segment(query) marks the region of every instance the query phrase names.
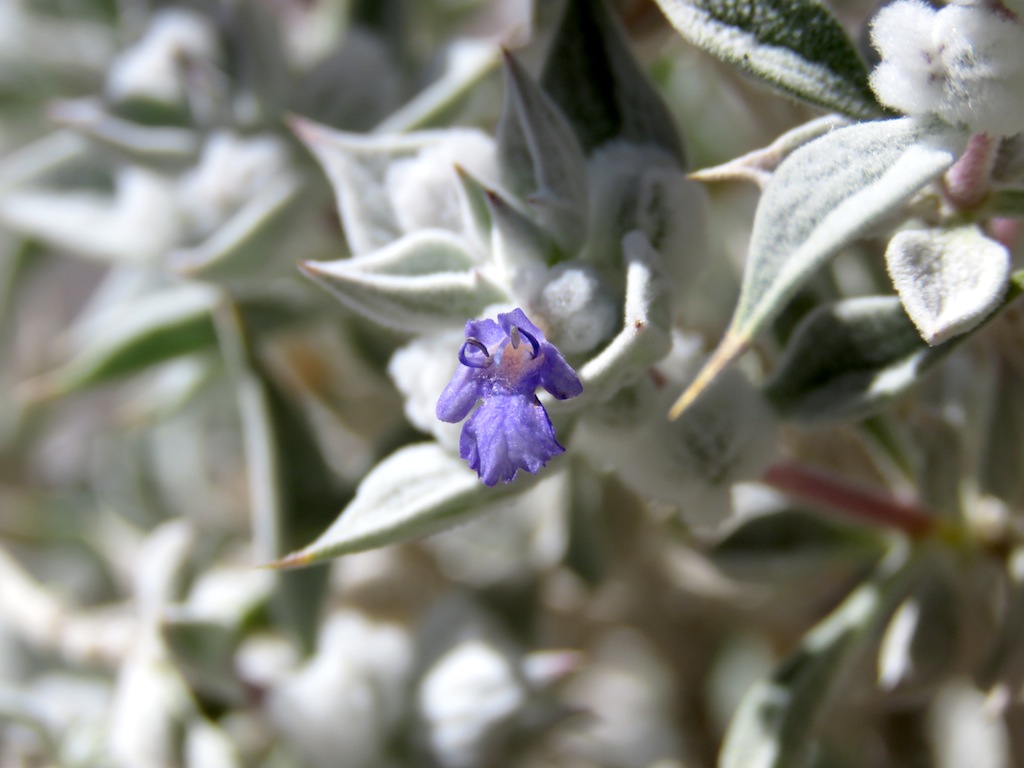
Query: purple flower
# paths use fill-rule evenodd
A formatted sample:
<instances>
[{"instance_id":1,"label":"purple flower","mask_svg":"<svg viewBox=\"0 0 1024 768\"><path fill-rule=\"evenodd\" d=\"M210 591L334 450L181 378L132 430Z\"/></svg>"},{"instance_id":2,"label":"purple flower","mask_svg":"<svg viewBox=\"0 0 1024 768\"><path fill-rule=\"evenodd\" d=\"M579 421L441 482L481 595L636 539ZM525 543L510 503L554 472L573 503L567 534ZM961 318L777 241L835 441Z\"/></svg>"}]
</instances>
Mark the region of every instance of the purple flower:
<instances>
[{"instance_id":1,"label":"purple flower","mask_svg":"<svg viewBox=\"0 0 1024 768\"><path fill-rule=\"evenodd\" d=\"M535 394L538 387L542 387L558 399L572 398L582 393L582 386L576 374L553 345L546 341L542 332L518 308L509 313L499 314L496 321L489 319L466 322L466 340L458 354L460 365L438 400L436 414L439 419L454 423L463 420L479 401L483 402L463 426L460 442L460 455L488 486L511 481L520 468L535 474L550 459L566 450L557 441L550 419Z\"/></svg>"}]
</instances>

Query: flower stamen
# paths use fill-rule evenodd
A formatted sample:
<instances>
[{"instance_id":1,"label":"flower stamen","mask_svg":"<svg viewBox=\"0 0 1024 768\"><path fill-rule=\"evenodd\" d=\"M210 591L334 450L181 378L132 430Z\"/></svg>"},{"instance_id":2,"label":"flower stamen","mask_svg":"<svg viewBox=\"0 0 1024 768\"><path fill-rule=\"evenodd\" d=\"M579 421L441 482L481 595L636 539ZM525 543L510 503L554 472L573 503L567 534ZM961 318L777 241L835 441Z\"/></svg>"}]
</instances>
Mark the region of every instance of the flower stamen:
<instances>
[{"instance_id":1,"label":"flower stamen","mask_svg":"<svg viewBox=\"0 0 1024 768\"><path fill-rule=\"evenodd\" d=\"M482 369L491 365L492 359L485 344L477 339L473 338L468 338L463 344L460 349L458 355L459 362L466 367ZM479 355L470 358L467 353L469 349L475 349L483 353L484 358L480 359Z\"/></svg>"},{"instance_id":2,"label":"flower stamen","mask_svg":"<svg viewBox=\"0 0 1024 768\"><path fill-rule=\"evenodd\" d=\"M516 350L521 342L520 336L524 337L529 341L532 348L532 354L531 359L536 359L540 351L540 346L538 340L530 333L516 326L512 326L510 333L513 348Z\"/></svg>"}]
</instances>

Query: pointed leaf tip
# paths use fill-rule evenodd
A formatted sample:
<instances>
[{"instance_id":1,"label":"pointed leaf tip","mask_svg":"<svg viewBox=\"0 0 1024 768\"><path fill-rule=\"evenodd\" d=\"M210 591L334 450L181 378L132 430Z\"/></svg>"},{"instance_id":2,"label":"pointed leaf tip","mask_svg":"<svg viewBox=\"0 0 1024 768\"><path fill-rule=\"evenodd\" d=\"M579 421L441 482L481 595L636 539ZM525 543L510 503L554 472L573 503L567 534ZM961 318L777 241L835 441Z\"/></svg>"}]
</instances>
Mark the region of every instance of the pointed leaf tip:
<instances>
[{"instance_id":1,"label":"pointed leaf tip","mask_svg":"<svg viewBox=\"0 0 1024 768\"><path fill-rule=\"evenodd\" d=\"M315 122L307 118L293 114L287 114L283 119L288 128L305 144L309 144L316 141L320 134L319 125Z\"/></svg>"},{"instance_id":2,"label":"pointed leaf tip","mask_svg":"<svg viewBox=\"0 0 1024 768\"><path fill-rule=\"evenodd\" d=\"M505 185L511 194L520 200L533 199L538 203L533 212L540 224L550 231L568 252L581 248L586 233L587 191L587 167L583 151L568 119L559 107L522 68L513 56L506 52L504 60L505 99L497 130L499 160Z\"/></svg>"},{"instance_id":3,"label":"pointed leaf tip","mask_svg":"<svg viewBox=\"0 0 1024 768\"><path fill-rule=\"evenodd\" d=\"M964 148L966 133L931 119L901 118L892 120L858 123L832 131L798 148L781 163L763 192L754 219L748 255L738 304L730 326L731 333L751 340L775 317L811 276L842 248L884 220L952 165Z\"/></svg>"},{"instance_id":4,"label":"pointed leaf tip","mask_svg":"<svg viewBox=\"0 0 1024 768\"><path fill-rule=\"evenodd\" d=\"M330 292L344 304L383 326L403 331L457 327L489 305L509 300L507 292L482 269L475 255L457 235L440 230L421 230L370 254L327 262L304 262L299 269Z\"/></svg>"},{"instance_id":5,"label":"pointed leaf tip","mask_svg":"<svg viewBox=\"0 0 1024 768\"><path fill-rule=\"evenodd\" d=\"M617 140L643 146L657 146L671 154L681 168L686 166L686 157L674 118L662 97L632 52L629 36L608 0L573 0L565 4L541 73L540 83L546 94L556 103L571 125L585 154L589 155L602 145Z\"/></svg>"},{"instance_id":6,"label":"pointed leaf tip","mask_svg":"<svg viewBox=\"0 0 1024 768\"><path fill-rule=\"evenodd\" d=\"M698 374L684 391L680 397L673 405L668 414L669 420L675 421L686 411L727 367L749 348L750 339L746 336L729 333L722 340L713 354L706 362Z\"/></svg>"},{"instance_id":7,"label":"pointed leaf tip","mask_svg":"<svg viewBox=\"0 0 1024 768\"><path fill-rule=\"evenodd\" d=\"M316 563L318 559L304 550L300 550L289 554L279 559L260 565L260 568L272 570L291 570L305 567Z\"/></svg>"},{"instance_id":8,"label":"pointed leaf tip","mask_svg":"<svg viewBox=\"0 0 1024 768\"><path fill-rule=\"evenodd\" d=\"M318 267L319 263L314 260L299 261L296 266L301 273L306 276L312 278L321 273Z\"/></svg>"},{"instance_id":9,"label":"pointed leaf tip","mask_svg":"<svg viewBox=\"0 0 1024 768\"><path fill-rule=\"evenodd\" d=\"M59 399L63 394L59 382L55 380L53 375L43 374L24 381L15 388L15 399L23 407L39 407Z\"/></svg>"},{"instance_id":10,"label":"pointed leaf tip","mask_svg":"<svg viewBox=\"0 0 1024 768\"><path fill-rule=\"evenodd\" d=\"M422 537L465 522L485 512L491 503L520 493L531 487L535 480L531 475L510 484L492 488L484 485L463 460L453 455L436 443L422 443L404 447L382 460L364 477L352 499L334 522L311 544L272 563L268 567L282 569L302 567L346 555Z\"/></svg>"}]
</instances>

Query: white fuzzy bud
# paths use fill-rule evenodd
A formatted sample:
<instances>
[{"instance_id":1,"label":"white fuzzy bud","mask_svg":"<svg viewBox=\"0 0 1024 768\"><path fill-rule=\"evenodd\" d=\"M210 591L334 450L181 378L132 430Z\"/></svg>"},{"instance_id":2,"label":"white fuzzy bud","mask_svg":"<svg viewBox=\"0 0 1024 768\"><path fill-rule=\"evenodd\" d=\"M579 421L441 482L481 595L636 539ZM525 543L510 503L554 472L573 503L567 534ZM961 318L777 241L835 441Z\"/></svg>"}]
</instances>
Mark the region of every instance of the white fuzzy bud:
<instances>
[{"instance_id":1,"label":"white fuzzy bud","mask_svg":"<svg viewBox=\"0 0 1024 768\"><path fill-rule=\"evenodd\" d=\"M1024 28L1009 14L1000 14L985 5L950 5L937 10L918 0L898 0L880 11L872 25L872 41L882 60L871 76L871 86L882 103L910 115L936 114L951 124L967 126L971 131L1002 135L1012 135L1024 129Z\"/></svg>"},{"instance_id":2,"label":"white fuzzy bud","mask_svg":"<svg viewBox=\"0 0 1024 768\"><path fill-rule=\"evenodd\" d=\"M501 737L510 722L525 703L526 692L509 659L494 647L480 640L471 640L456 646L437 662L426 676L419 693L419 711L427 726L429 744L439 763L446 768L468 768L490 764L486 758L500 747Z\"/></svg>"},{"instance_id":3,"label":"white fuzzy bud","mask_svg":"<svg viewBox=\"0 0 1024 768\"><path fill-rule=\"evenodd\" d=\"M211 233L246 202L255 196L273 180L288 172L289 157L287 147L278 137L267 135L245 138L222 130L211 135L205 143L199 164L181 178L178 193L180 207L196 236L203 237Z\"/></svg>"},{"instance_id":4,"label":"white fuzzy bud","mask_svg":"<svg viewBox=\"0 0 1024 768\"><path fill-rule=\"evenodd\" d=\"M673 703L679 698L671 668L646 637L634 630L619 627L597 640L587 664L576 679L571 682L566 693L570 702L588 712L590 716L562 736L572 750L581 754L586 765L612 765L624 768L652 768L675 764L681 749L680 739L674 723L679 719Z\"/></svg>"},{"instance_id":5,"label":"white fuzzy bud","mask_svg":"<svg viewBox=\"0 0 1024 768\"><path fill-rule=\"evenodd\" d=\"M677 505L689 525L713 528L732 514L731 488L737 483L759 477L776 452L776 418L762 395L740 371L727 371L678 421L670 421L660 416L668 410L672 387L664 387L659 391L642 391L630 398L621 398L609 404L599 417L581 422L574 436L574 444L600 466L607 467L638 493ZM658 369L672 381L685 381L689 376L674 375L673 366L684 371L696 361L693 337L677 337L675 351Z\"/></svg>"},{"instance_id":6,"label":"white fuzzy bud","mask_svg":"<svg viewBox=\"0 0 1024 768\"><path fill-rule=\"evenodd\" d=\"M400 716L403 690L412 659L411 642L407 632L394 625L376 624L355 613L338 613L327 621L319 637L317 654L311 661L272 690L266 704L270 719L314 768L331 768L341 761L352 768L377 765L384 742Z\"/></svg>"},{"instance_id":7,"label":"white fuzzy bud","mask_svg":"<svg viewBox=\"0 0 1024 768\"><path fill-rule=\"evenodd\" d=\"M598 277L596 271L591 265L576 263L564 263L551 270L535 304L535 308L548 322L550 339L564 353L586 352L592 349L600 342L610 337L618 322L618 309Z\"/></svg>"},{"instance_id":8,"label":"white fuzzy bud","mask_svg":"<svg viewBox=\"0 0 1024 768\"><path fill-rule=\"evenodd\" d=\"M465 337L461 329L457 331L438 333L414 339L394 353L388 366L388 372L403 398L405 415L411 424L418 429L435 437L441 445L457 451L462 426L441 421L437 418L436 407L438 398L458 366L457 352Z\"/></svg>"},{"instance_id":9,"label":"white fuzzy bud","mask_svg":"<svg viewBox=\"0 0 1024 768\"><path fill-rule=\"evenodd\" d=\"M132 98L146 98L170 104L183 103L184 95L179 68L183 58L211 61L218 59L219 47L213 26L208 18L196 12L177 8L163 10L154 16L153 21L145 35L114 62L110 69L106 86L109 97L116 102Z\"/></svg>"},{"instance_id":10,"label":"white fuzzy bud","mask_svg":"<svg viewBox=\"0 0 1024 768\"><path fill-rule=\"evenodd\" d=\"M388 169L386 180L387 189L399 224L403 231L410 232L427 228L438 228L456 232L463 230L463 216L455 167L459 165L485 183L493 185L498 177L496 151L493 139L480 131L472 129L449 129L441 142L428 146L415 155L395 160Z\"/></svg>"}]
</instances>

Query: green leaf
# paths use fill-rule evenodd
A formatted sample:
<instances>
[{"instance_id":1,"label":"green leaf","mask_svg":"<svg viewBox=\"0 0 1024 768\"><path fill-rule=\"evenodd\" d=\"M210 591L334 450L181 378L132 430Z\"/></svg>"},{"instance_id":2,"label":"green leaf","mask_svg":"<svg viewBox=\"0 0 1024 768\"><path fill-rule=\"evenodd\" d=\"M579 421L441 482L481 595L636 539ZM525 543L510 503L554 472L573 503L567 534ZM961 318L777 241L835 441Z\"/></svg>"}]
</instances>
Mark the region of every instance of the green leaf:
<instances>
[{"instance_id":1,"label":"green leaf","mask_svg":"<svg viewBox=\"0 0 1024 768\"><path fill-rule=\"evenodd\" d=\"M301 266L305 272L347 305L384 326L408 332L426 329L439 329L459 326L468 318L476 316L487 306L509 300L504 291L482 272L476 259L460 238L440 230L424 230L407 236L387 247L368 255L331 262L306 262Z\"/></svg>"},{"instance_id":2,"label":"green leaf","mask_svg":"<svg viewBox=\"0 0 1024 768\"><path fill-rule=\"evenodd\" d=\"M89 142L71 131L59 130L32 141L4 154L0 159L0 192L33 182L60 168L81 160L90 150Z\"/></svg>"},{"instance_id":3,"label":"green leaf","mask_svg":"<svg viewBox=\"0 0 1024 768\"><path fill-rule=\"evenodd\" d=\"M341 132L305 119L292 118L290 123L293 130L319 162L326 174L335 194L338 212L350 250L354 255L363 255L390 245L408 231L430 228L459 229L462 222L447 220L446 215L459 213L446 210L448 206L458 207L459 183L452 172L458 164L492 185L497 173L493 139L476 128L451 128L404 135L364 135ZM427 210L441 210L441 215L424 224ZM404 167L405 175L400 183L393 174ZM446 174L451 174L450 190L445 183ZM407 206L420 209L410 215Z\"/></svg>"},{"instance_id":4,"label":"green leaf","mask_svg":"<svg viewBox=\"0 0 1024 768\"><path fill-rule=\"evenodd\" d=\"M971 334L963 334L937 346L929 346L921 338L897 297L884 296L847 299L820 307L808 314L795 329L778 367L765 385L765 393L784 417L811 423L837 419L860 419L869 416L914 385ZM1020 294L1023 277L1018 273L1001 303L1005 306Z\"/></svg>"},{"instance_id":5,"label":"green leaf","mask_svg":"<svg viewBox=\"0 0 1024 768\"><path fill-rule=\"evenodd\" d=\"M358 255L385 246L401 236L402 232L386 186L387 169L395 158L414 154L422 148L439 139L439 135L427 133L409 136L366 136L342 132L301 118L293 118L290 122L292 129L322 166L335 192L338 213L344 225L346 239L352 252Z\"/></svg>"},{"instance_id":6,"label":"green leaf","mask_svg":"<svg viewBox=\"0 0 1024 768\"><path fill-rule=\"evenodd\" d=\"M684 38L692 44L760 79L776 89L820 107L863 119L884 115L868 84L868 71L848 36L826 7L815 0L657 0L661 9Z\"/></svg>"},{"instance_id":7,"label":"green leaf","mask_svg":"<svg viewBox=\"0 0 1024 768\"><path fill-rule=\"evenodd\" d=\"M181 172L195 162L198 156L201 136L196 132L187 128L143 125L106 112L100 100L88 99L58 102L50 108L50 118L57 124L73 130L97 145L111 151L120 161L143 165L156 169Z\"/></svg>"},{"instance_id":8,"label":"green leaf","mask_svg":"<svg viewBox=\"0 0 1024 768\"><path fill-rule=\"evenodd\" d=\"M112 117L147 128L178 128L183 129L194 122L189 105L175 97L170 102L161 96L138 93L120 97L118 101L108 104Z\"/></svg>"},{"instance_id":9,"label":"green leaf","mask_svg":"<svg viewBox=\"0 0 1024 768\"><path fill-rule=\"evenodd\" d=\"M435 443L424 443L403 448L382 461L364 478L351 502L332 525L310 545L272 564L280 568L302 567L328 559L421 537L462 523L482 513L488 503L532 486L533 478L527 477L497 488L487 488L465 463Z\"/></svg>"},{"instance_id":10,"label":"green leaf","mask_svg":"<svg viewBox=\"0 0 1024 768\"><path fill-rule=\"evenodd\" d=\"M275 556L280 556L301 546L327 527L335 517L336 510L352 498L352 490L340 483L327 463L308 417L294 400L265 373L261 372L266 395L277 465L276 477L280 484L280 519ZM271 607L271 612L280 623L292 628L306 654L313 652L328 589L329 570L325 569L308 569L304 571L279 574L277 593Z\"/></svg>"},{"instance_id":11,"label":"green leaf","mask_svg":"<svg viewBox=\"0 0 1024 768\"><path fill-rule=\"evenodd\" d=\"M267 373L252 349L252 331L237 307L222 305L216 317L219 340L233 377L241 419L250 496L254 555L262 561L272 560L295 548L329 523L336 509L349 495L333 478L306 417ZM305 652L313 652L328 575L325 569L314 569L306 572L279 574L271 609L280 619L282 624L291 628Z\"/></svg>"},{"instance_id":12,"label":"green leaf","mask_svg":"<svg viewBox=\"0 0 1024 768\"><path fill-rule=\"evenodd\" d=\"M105 24L112 24L117 21L119 10L115 2L108 0L37 0L31 6L31 15L39 17L52 16L59 20L87 21L99 21Z\"/></svg>"},{"instance_id":13,"label":"green leaf","mask_svg":"<svg viewBox=\"0 0 1024 768\"><path fill-rule=\"evenodd\" d=\"M119 403L119 411L127 423L135 425L154 424L165 421L193 401L199 393L205 391L222 374L222 366L218 355L212 349L184 356L160 365L146 377L136 382L128 396Z\"/></svg>"},{"instance_id":14,"label":"green leaf","mask_svg":"<svg viewBox=\"0 0 1024 768\"><path fill-rule=\"evenodd\" d=\"M517 276L530 273L534 267L550 265L558 261L563 252L550 233L538 225L497 192L488 190L485 198L491 225L491 249L493 257L500 266L509 282L515 286Z\"/></svg>"},{"instance_id":15,"label":"green leaf","mask_svg":"<svg viewBox=\"0 0 1024 768\"><path fill-rule=\"evenodd\" d=\"M111 316L105 319L89 341L61 367L30 384L30 394L41 398L63 396L99 385L201 349L214 347L217 341L210 313L221 298L220 291L193 283L142 296L128 302Z\"/></svg>"},{"instance_id":16,"label":"green leaf","mask_svg":"<svg viewBox=\"0 0 1024 768\"><path fill-rule=\"evenodd\" d=\"M1024 217L1024 189L1003 189L994 192L984 205L982 213L991 216L1014 217L1019 218Z\"/></svg>"},{"instance_id":17,"label":"green leaf","mask_svg":"<svg viewBox=\"0 0 1024 768\"><path fill-rule=\"evenodd\" d=\"M888 615L903 588L905 567L893 569L892 561L882 563L876 576L849 595L840 606L811 630L804 638L799 648L780 665L769 679L757 683L746 693L726 734L719 762L720 768L789 768L803 764L818 721L865 642Z\"/></svg>"},{"instance_id":18,"label":"green leaf","mask_svg":"<svg viewBox=\"0 0 1024 768\"><path fill-rule=\"evenodd\" d=\"M160 629L175 666L185 679L191 689L206 697L212 697L220 703L241 706L245 700L245 687L234 671L234 657L239 638L235 629L219 622L194 618L172 611L161 622Z\"/></svg>"},{"instance_id":19,"label":"green leaf","mask_svg":"<svg viewBox=\"0 0 1024 768\"><path fill-rule=\"evenodd\" d=\"M750 152L720 165L698 170L687 175L689 179L704 182L715 182L735 180L750 181L763 188L771 179L773 173L785 158L797 149L811 141L838 128L848 126L851 121L838 114L830 114L806 122L784 133L767 146Z\"/></svg>"},{"instance_id":20,"label":"green leaf","mask_svg":"<svg viewBox=\"0 0 1024 768\"><path fill-rule=\"evenodd\" d=\"M1012 508L1016 508L1024 503L1024 474L1020 470L1024 457L1024 383L1021 379L1021 371L1004 360L998 360L995 385L989 400L993 405L984 425L982 453L978 468L978 480L981 491L999 498Z\"/></svg>"},{"instance_id":21,"label":"green leaf","mask_svg":"<svg viewBox=\"0 0 1024 768\"><path fill-rule=\"evenodd\" d=\"M1006 571L1002 585L1005 592L1001 600L999 625L994 634L985 657L977 670L975 679L981 689L991 689L998 686L1010 690L1018 689L1024 679L1024 645L1019 641L1024 633L1024 550L1018 546L1011 553L1006 562Z\"/></svg>"},{"instance_id":22,"label":"green leaf","mask_svg":"<svg viewBox=\"0 0 1024 768\"><path fill-rule=\"evenodd\" d=\"M879 649L877 662L879 685L886 690L912 691L928 690L944 681L947 677L950 669L956 668L960 651L958 646L961 641L960 608L957 597L956 576L948 565L937 559L934 567L928 570L896 609L884 632Z\"/></svg>"},{"instance_id":23,"label":"green leaf","mask_svg":"<svg viewBox=\"0 0 1024 768\"><path fill-rule=\"evenodd\" d=\"M717 564L725 568L731 575L760 581L771 572L801 573L810 568L823 567L833 571L840 560L869 561L881 556L884 542L882 538L860 527L843 526L824 517L786 508L741 519L713 546L711 554Z\"/></svg>"},{"instance_id":24,"label":"green leaf","mask_svg":"<svg viewBox=\"0 0 1024 768\"><path fill-rule=\"evenodd\" d=\"M276 179L247 202L208 238L193 248L179 250L170 254L169 264L183 275L215 280L252 275L279 253L280 240L303 203L302 184L298 179L287 175Z\"/></svg>"},{"instance_id":25,"label":"green leaf","mask_svg":"<svg viewBox=\"0 0 1024 768\"><path fill-rule=\"evenodd\" d=\"M137 166L126 166L116 173L116 190L114 195L91 190L32 187L9 189L0 194L0 223L11 230L39 240L57 249L105 262L151 264L162 256L180 240L180 223L177 215L176 184L170 178Z\"/></svg>"},{"instance_id":26,"label":"green leaf","mask_svg":"<svg viewBox=\"0 0 1024 768\"><path fill-rule=\"evenodd\" d=\"M586 235L587 193L587 177L586 160L571 127L557 106L523 70L510 54L505 55L505 100L497 131L498 152L504 180L511 192L530 204L530 208L543 227L552 232L566 251L573 252L581 246Z\"/></svg>"},{"instance_id":27,"label":"green leaf","mask_svg":"<svg viewBox=\"0 0 1024 768\"><path fill-rule=\"evenodd\" d=\"M456 164L455 169L459 185L459 189L464 209L468 214L466 218L470 222L472 230L482 241L490 234L492 223L488 198L495 193L471 173L461 166Z\"/></svg>"},{"instance_id":28,"label":"green leaf","mask_svg":"<svg viewBox=\"0 0 1024 768\"><path fill-rule=\"evenodd\" d=\"M812 275L844 246L887 217L953 164L967 141L964 133L935 120L900 119L856 124L827 134L794 151L779 167L765 191L755 215L747 265L736 310L723 340L705 367L673 407L669 415L675 419L723 369L747 349L755 337Z\"/></svg>"},{"instance_id":29,"label":"green leaf","mask_svg":"<svg viewBox=\"0 0 1024 768\"><path fill-rule=\"evenodd\" d=\"M409 132L437 127L442 128L454 124L453 115L474 91L497 67L500 60L499 52L494 43L463 39L454 41L445 53L444 70L440 76L410 101L392 113L374 128L374 133L380 135Z\"/></svg>"},{"instance_id":30,"label":"green leaf","mask_svg":"<svg viewBox=\"0 0 1024 768\"><path fill-rule=\"evenodd\" d=\"M39 244L31 240L10 238L5 234L0 234L0 311L0 347L6 351L7 346L15 335L16 328L15 315L18 297L27 288L27 281L33 271L33 267L39 265L46 257Z\"/></svg>"},{"instance_id":31,"label":"green leaf","mask_svg":"<svg viewBox=\"0 0 1024 768\"><path fill-rule=\"evenodd\" d=\"M28 383L25 391L31 399L38 400L64 396L104 384L186 355L216 347L217 339L212 314L224 295L219 290L201 284L185 284L134 298L98 321L89 332L89 337L64 365ZM296 320L296 310L269 297L254 298L245 301L243 312L264 331L277 328Z\"/></svg>"},{"instance_id":32,"label":"green leaf","mask_svg":"<svg viewBox=\"0 0 1024 768\"><path fill-rule=\"evenodd\" d=\"M766 394L785 417L806 422L840 419L863 418L915 384L927 370L954 348L953 343L931 348L921 338L896 296L849 299L820 307L808 314L795 329L781 361L766 385Z\"/></svg>"},{"instance_id":33,"label":"green leaf","mask_svg":"<svg viewBox=\"0 0 1024 768\"><path fill-rule=\"evenodd\" d=\"M574 461L569 476L569 501L566 520L567 528L567 538L564 565L578 576L589 586L596 587L605 579L610 568L612 535L608 525L608 500L620 489L611 486L615 481L597 472L585 458L577 457ZM620 517L623 511L622 506L616 503L612 516Z\"/></svg>"},{"instance_id":34,"label":"green leaf","mask_svg":"<svg viewBox=\"0 0 1024 768\"><path fill-rule=\"evenodd\" d=\"M964 519L964 501L973 505L973 500L967 501L961 492L968 466L974 466L976 436L965 430L963 422L955 409L931 408L927 405L920 410L926 415L920 415L914 421L911 433L916 461L911 465L906 455L895 445L908 469L907 475L916 479L918 506L931 512L940 520L956 525L956 521ZM884 429L882 416L875 423ZM929 395L923 393L926 403ZM869 430L874 426L865 425Z\"/></svg>"},{"instance_id":35,"label":"green leaf","mask_svg":"<svg viewBox=\"0 0 1024 768\"><path fill-rule=\"evenodd\" d=\"M278 15L271 7L261 3L240 3L221 10L221 21L231 42L227 48L228 56L227 67L237 93L234 104L233 116L249 129L275 124L292 96L292 77L288 67L283 28Z\"/></svg>"},{"instance_id":36,"label":"green leaf","mask_svg":"<svg viewBox=\"0 0 1024 768\"><path fill-rule=\"evenodd\" d=\"M589 154L602 145L615 140L659 146L675 158L681 167L685 167L685 156L674 119L658 93L631 53L626 35L604 0L569 0L548 55L541 79L542 88L559 106L572 125L585 152Z\"/></svg>"}]
</instances>

